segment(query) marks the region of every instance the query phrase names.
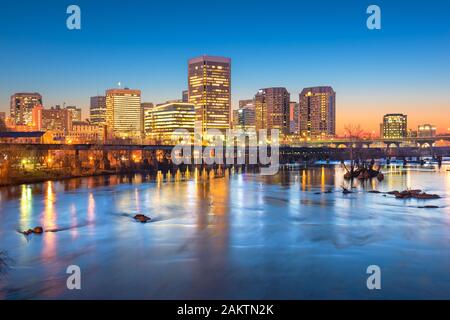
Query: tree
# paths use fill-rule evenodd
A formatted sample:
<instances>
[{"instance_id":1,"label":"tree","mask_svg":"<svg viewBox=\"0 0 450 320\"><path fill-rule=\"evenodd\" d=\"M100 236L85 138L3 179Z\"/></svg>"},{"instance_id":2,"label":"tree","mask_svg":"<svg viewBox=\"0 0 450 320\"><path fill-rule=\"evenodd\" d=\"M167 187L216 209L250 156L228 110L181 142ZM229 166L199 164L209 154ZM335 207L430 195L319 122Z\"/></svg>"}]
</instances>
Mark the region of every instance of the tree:
<instances>
[{"instance_id":1,"label":"tree","mask_svg":"<svg viewBox=\"0 0 450 320\"><path fill-rule=\"evenodd\" d=\"M345 138L349 139L350 145L349 144L350 152L350 160L351 162L350 167L350 171L344 163L344 167L351 178L355 173L355 157L359 163L360 157L360 145L358 142L362 141L363 131L359 124L357 125L349 124L344 127L345 133Z\"/></svg>"}]
</instances>

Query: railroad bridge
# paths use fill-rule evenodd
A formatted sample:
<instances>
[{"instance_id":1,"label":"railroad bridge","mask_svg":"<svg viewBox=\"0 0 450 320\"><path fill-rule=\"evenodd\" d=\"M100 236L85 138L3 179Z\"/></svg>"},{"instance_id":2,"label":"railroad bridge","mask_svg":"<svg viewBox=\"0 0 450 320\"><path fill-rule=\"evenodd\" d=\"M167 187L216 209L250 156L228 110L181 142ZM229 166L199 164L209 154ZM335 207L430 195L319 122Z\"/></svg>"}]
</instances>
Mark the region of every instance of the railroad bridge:
<instances>
[{"instance_id":1,"label":"railroad bridge","mask_svg":"<svg viewBox=\"0 0 450 320\"><path fill-rule=\"evenodd\" d=\"M171 152L174 146L165 145L107 144L18 144L0 144L0 161L8 161L13 165L25 165L30 164L62 167L66 166L74 168L91 167L106 169L113 167L123 167L144 166L156 169L166 165L171 165ZM310 162L317 160L347 160L351 158L370 159L394 157L407 158L440 157L450 156L450 147L433 147L433 144L428 144L426 148L422 146L412 147L403 147L395 141L388 140L385 148L371 148L369 142L362 142L336 141L334 146L326 146L314 144L307 146L279 146L279 157L280 163ZM247 159L254 149L246 147L245 151ZM239 150L235 146L232 154L236 158ZM429 143L424 139L421 143ZM400 147L392 148L393 144ZM229 152L224 148L224 153Z\"/></svg>"}]
</instances>

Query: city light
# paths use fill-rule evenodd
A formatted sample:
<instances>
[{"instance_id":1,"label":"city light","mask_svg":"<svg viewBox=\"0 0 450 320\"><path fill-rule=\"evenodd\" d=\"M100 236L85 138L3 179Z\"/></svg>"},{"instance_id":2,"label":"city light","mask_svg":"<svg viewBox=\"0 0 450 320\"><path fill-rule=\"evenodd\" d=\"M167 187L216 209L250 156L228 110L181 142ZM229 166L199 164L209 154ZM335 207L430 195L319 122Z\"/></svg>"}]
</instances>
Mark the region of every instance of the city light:
<instances>
[{"instance_id":1,"label":"city light","mask_svg":"<svg viewBox=\"0 0 450 320\"><path fill-rule=\"evenodd\" d=\"M286 310L295 300L389 300L450 299L450 62L449 57L450 1L380 1L374 6L362 1L152 1L81 1L77 4L47 1L4 1L0 23L0 103L0 300L112 300L99 311L119 309L130 318L139 309L149 318L173 319L288 319L307 315L302 305ZM28 308L13 307L15 313L65 315L48 306ZM328 310L337 314L337 306L323 307L314 302L313 315ZM150 306L121 306L121 301L134 299ZM165 299L162 317L155 306ZM80 313L77 305L65 311L71 314ZM369 314L378 309L378 305L367 308ZM348 304L346 316L355 310Z\"/></svg>"}]
</instances>

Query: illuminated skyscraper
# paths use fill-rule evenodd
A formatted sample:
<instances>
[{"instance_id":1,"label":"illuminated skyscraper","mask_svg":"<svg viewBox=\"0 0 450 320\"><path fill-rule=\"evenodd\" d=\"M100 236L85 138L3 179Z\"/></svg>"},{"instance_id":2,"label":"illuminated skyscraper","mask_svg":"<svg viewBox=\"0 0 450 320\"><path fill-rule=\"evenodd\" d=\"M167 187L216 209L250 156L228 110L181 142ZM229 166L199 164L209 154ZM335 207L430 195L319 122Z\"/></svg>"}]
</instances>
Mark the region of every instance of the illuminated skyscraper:
<instances>
[{"instance_id":1,"label":"illuminated skyscraper","mask_svg":"<svg viewBox=\"0 0 450 320\"><path fill-rule=\"evenodd\" d=\"M188 90L183 90L182 93L182 99L181 101L185 103L188 103L189 101L189 95Z\"/></svg>"},{"instance_id":2,"label":"illuminated skyscraper","mask_svg":"<svg viewBox=\"0 0 450 320\"><path fill-rule=\"evenodd\" d=\"M104 96L95 96L90 98L90 121L92 124L99 125L105 125L106 123L106 97Z\"/></svg>"},{"instance_id":3,"label":"illuminated skyscraper","mask_svg":"<svg viewBox=\"0 0 450 320\"><path fill-rule=\"evenodd\" d=\"M390 139L403 138L407 137L408 133L407 124L407 115L401 114L387 114L383 117L382 132L382 137L385 138Z\"/></svg>"},{"instance_id":4,"label":"illuminated skyscraper","mask_svg":"<svg viewBox=\"0 0 450 320\"><path fill-rule=\"evenodd\" d=\"M141 114L142 120L141 118L143 133L144 136L150 133L150 129L151 128L147 127L147 120L149 117L150 113L154 106L154 104L150 102L145 102L141 103L141 108L142 116Z\"/></svg>"},{"instance_id":5,"label":"illuminated skyscraper","mask_svg":"<svg viewBox=\"0 0 450 320\"><path fill-rule=\"evenodd\" d=\"M18 125L32 125L32 111L34 107L38 105L42 105L42 96L38 93L17 93L12 95L10 101L10 117L13 124Z\"/></svg>"},{"instance_id":6,"label":"illuminated skyscraper","mask_svg":"<svg viewBox=\"0 0 450 320\"><path fill-rule=\"evenodd\" d=\"M328 86L324 86L322 87L312 87L303 89L299 96L300 128L301 136L314 138L333 137L336 133L336 94L332 88Z\"/></svg>"},{"instance_id":7,"label":"illuminated skyscraper","mask_svg":"<svg viewBox=\"0 0 450 320\"><path fill-rule=\"evenodd\" d=\"M264 129L270 130L273 129L279 129L284 134L289 134L289 120L290 94L286 88L266 88L258 91L258 92L255 96L255 124L257 130Z\"/></svg>"},{"instance_id":8,"label":"illuminated skyscraper","mask_svg":"<svg viewBox=\"0 0 450 320\"><path fill-rule=\"evenodd\" d=\"M140 138L142 133L142 123L141 119L142 115L141 102L141 90L123 89L111 89L106 91L106 120L108 135L111 136L121 138Z\"/></svg>"},{"instance_id":9,"label":"illuminated skyscraper","mask_svg":"<svg viewBox=\"0 0 450 320\"><path fill-rule=\"evenodd\" d=\"M234 129L240 129L246 131L253 129L255 129L255 104L254 100L239 100L239 108L236 110L234 110Z\"/></svg>"},{"instance_id":10,"label":"illuminated skyscraper","mask_svg":"<svg viewBox=\"0 0 450 320\"><path fill-rule=\"evenodd\" d=\"M231 114L231 59L222 57L202 56L189 60L188 66L189 102L195 105L196 119L196 125L201 125L203 135L209 129L218 129L222 130L230 128Z\"/></svg>"}]
</instances>

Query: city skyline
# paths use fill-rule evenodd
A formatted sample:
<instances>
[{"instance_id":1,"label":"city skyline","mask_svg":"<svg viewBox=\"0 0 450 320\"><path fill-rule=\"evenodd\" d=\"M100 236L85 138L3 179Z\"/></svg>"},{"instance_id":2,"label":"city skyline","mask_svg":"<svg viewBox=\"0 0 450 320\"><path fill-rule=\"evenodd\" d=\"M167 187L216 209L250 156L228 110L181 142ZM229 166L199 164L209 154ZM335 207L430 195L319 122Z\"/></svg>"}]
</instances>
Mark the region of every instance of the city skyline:
<instances>
[{"instance_id":1,"label":"city skyline","mask_svg":"<svg viewBox=\"0 0 450 320\"><path fill-rule=\"evenodd\" d=\"M9 96L15 92L37 91L43 95L45 107L63 103L80 106L87 115L89 97L100 94L120 81L126 86L143 90L142 101L160 103L179 97L181 91L187 89L186 60L204 54L226 56L233 59L232 107L236 110L239 100L251 98L257 89L269 87L285 87L295 97L305 87L328 85L333 87L339 97L337 103L337 133L341 135L347 123L359 124L368 131L378 132L379 118L384 114L394 112L409 114L411 127L427 122L436 125L439 132L445 132L448 127L450 94L446 92L450 82L448 56L450 32L444 14L450 5L436 1L425 7L412 3L392 3L380 1L383 12L383 28L379 31L369 31L365 25L367 4L354 1L343 4L324 1L319 5L289 2L269 13L252 1L242 4L232 1L214 21L216 27L206 31L206 37L198 37L186 31L181 18L194 10L181 2L150 6L143 2L137 2L133 10L114 0L105 9L100 4L79 1L83 16L82 30L69 32L65 26L65 6L53 6L43 13L38 4L25 2L28 9L25 13L17 4L8 3L3 5L8 15L1 19L0 43L5 49L0 54L0 65L8 77L0 78L0 111L8 111ZM95 19L97 12L117 18L124 9L129 17L113 24L103 19L100 25ZM204 14L207 22L212 23L213 18L208 15L214 7L199 6L197 10ZM18 45L24 41L33 48L32 54L24 54ZM237 19L231 26L226 17L235 12L244 19ZM173 25L161 24L168 13L175 19ZM270 24L259 18L273 14L276 24ZM24 19L13 20L18 13L24 15ZM198 27L200 22L191 22L192 28ZM259 21L258 25L250 28L255 19ZM144 15L150 13L152 18L144 19ZM275 16L283 11L282 18ZM324 9L317 13L318 6ZM33 21L40 21L37 27Z\"/></svg>"},{"instance_id":2,"label":"city skyline","mask_svg":"<svg viewBox=\"0 0 450 320\"><path fill-rule=\"evenodd\" d=\"M440 300L450 297L450 1L362 0L229 0L223 1L79 0L73 1L20 0L1 3L0 17L0 300L141 301L169 318L233 318L262 317L282 319L303 311L303 301Z\"/></svg>"}]
</instances>

